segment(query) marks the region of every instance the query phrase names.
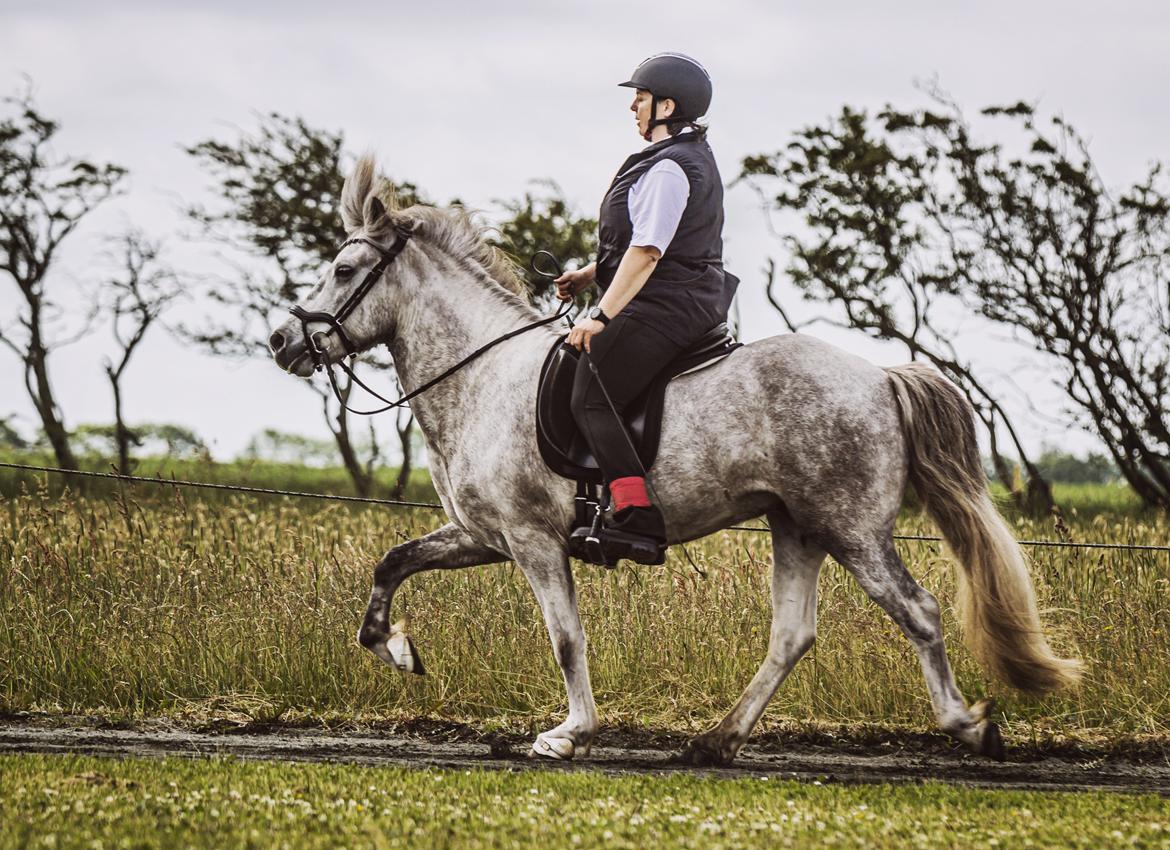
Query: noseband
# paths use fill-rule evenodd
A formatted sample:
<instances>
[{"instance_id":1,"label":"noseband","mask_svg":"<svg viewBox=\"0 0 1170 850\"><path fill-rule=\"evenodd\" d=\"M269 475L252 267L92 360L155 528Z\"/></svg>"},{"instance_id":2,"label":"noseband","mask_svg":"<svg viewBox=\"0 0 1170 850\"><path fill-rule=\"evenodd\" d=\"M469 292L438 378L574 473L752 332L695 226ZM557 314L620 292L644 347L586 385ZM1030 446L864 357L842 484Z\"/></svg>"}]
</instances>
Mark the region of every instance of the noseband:
<instances>
[{"instance_id":1,"label":"noseband","mask_svg":"<svg viewBox=\"0 0 1170 850\"><path fill-rule=\"evenodd\" d=\"M308 311L296 304L289 311L301 321L304 340L313 360L315 369L319 370L327 364L324 349L318 346L316 336L309 332L310 322L319 322L329 325L331 331L337 334L347 355L354 355L358 350L344 330L343 323L352 313L392 262L405 248L413 232L413 222L394 224L398 239L390 248L385 249L369 239L362 237L352 238L343 243L339 251L350 244L365 243L380 253L380 259L369 271L336 312Z\"/></svg>"}]
</instances>

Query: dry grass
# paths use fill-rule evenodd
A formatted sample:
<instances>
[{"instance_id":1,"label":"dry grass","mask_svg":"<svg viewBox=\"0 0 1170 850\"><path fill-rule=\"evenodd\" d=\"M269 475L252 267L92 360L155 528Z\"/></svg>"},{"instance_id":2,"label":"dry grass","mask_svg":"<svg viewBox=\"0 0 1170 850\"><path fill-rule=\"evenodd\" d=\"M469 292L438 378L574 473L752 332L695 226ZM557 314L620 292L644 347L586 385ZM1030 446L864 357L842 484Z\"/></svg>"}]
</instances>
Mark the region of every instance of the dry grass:
<instances>
[{"instance_id":1,"label":"dry grass","mask_svg":"<svg viewBox=\"0 0 1170 850\"><path fill-rule=\"evenodd\" d=\"M395 614L406 613L429 676L407 679L380 665L352 640L365 604L372 565L385 549L441 522L434 511L405 511L250 498L204 499L132 491L102 499L31 493L0 502L0 711L39 710L138 716L213 710L269 720L290 712L327 716L425 715L497 721L539 719L563 710L563 688L535 602L518 570L508 565L416 577L399 594ZM692 555L710 577L702 580L675 551L665 567L607 571L577 563L575 570L602 720L688 729L709 722L728 709L761 661L768 633L768 535L722 532L692 546ZM1018 698L987 680L963 648L951 611L951 570L937 543L905 541L898 546L912 571L944 603L946 635L960 684L970 699L991 690L1012 720L1035 731L1077 729L1117 736L1166 733L1170 724L1170 554L1104 550L1032 549L1038 594L1059 651L1084 657L1088 675L1078 691L1037 701ZM819 643L780 690L769 711L769 718L931 727L930 712L918 664L907 642L836 563L828 562L821 580ZM1168 520L1128 518L1120 508L1111 515L1069 521L1078 540L1165 543ZM1054 538L1052 523L1012 520L1018 538ZM899 532L934 534L927 521L908 516ZM1084 498L1109 501L1096 490Z\"/></svg>"}]
</instances>

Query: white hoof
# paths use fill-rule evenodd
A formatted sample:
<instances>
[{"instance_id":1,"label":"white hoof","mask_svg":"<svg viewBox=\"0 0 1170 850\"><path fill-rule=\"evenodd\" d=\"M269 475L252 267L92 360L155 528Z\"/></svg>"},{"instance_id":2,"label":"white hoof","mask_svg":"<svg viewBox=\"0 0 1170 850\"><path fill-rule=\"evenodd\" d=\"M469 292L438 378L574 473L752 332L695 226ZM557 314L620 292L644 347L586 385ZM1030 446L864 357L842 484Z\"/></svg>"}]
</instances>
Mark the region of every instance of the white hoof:
<instances>
[{"instance_id":1,"label":"white hoof","mask_svg":"<svg viewBox=\"0 0 1170 850\"><path fill-rule=\"evenodd\" d=\"M390 636L386 641L384 646L385 652L376 653L401 672L421 675L425 673L421 660L410 638L402 627L402 622L392 625L390 631Z\"/></svg>"},{"instance_id":2,"label":"white hoof","mask_svg":"<svg viewBox=\"0 0 1170 850\"><path fill-rule=\"evenodd\" d=\"M529 756L543 757L558 760L572 760L574 753L574 744L569 738L561 737L548 737L542 734L537 737Z\"/></svg>"}]
</instances>

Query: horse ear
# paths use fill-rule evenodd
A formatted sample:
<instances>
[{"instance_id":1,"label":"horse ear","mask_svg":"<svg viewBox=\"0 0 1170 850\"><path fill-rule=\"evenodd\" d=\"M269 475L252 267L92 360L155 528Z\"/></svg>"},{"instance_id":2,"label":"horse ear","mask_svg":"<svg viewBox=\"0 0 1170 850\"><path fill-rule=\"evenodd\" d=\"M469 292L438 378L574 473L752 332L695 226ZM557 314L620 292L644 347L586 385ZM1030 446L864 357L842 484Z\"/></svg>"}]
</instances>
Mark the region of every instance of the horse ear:
<instances>
[{"instance_id":1,"label":"horse ear","mask_svg":"<svg viewBox=\"0 0 1170 850\"><path fill-rule=\"evenodd\" d=\"M347 233L352 234L362 227L365 216L364 208L366 200L374 191L375 164L372 154L364 154L357 162L353 171L345 181L342 192L341 205L341 212L344 226Z\"/></svg>"},{"instance_id":2,"label":"horse ear","mask_svg":"<svg viewBox=\"0 0 1170 850\"><path fill-rule=\"evenodd\" d=\"M372 225L382 218L386 212L384 204L377 196L372 196L370 203L369 214L367 218L367 224Z\"/></svg>"}]
</instances>

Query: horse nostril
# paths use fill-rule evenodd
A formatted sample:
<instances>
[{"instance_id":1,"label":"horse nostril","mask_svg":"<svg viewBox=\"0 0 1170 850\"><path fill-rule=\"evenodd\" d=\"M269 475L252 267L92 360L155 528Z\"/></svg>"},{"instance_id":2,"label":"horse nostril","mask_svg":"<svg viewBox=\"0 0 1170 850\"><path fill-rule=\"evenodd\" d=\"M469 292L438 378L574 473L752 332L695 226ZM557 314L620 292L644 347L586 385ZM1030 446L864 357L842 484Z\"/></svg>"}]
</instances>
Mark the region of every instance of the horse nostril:
<instances>
[{"instance_id":1,"label":"horse nostril","mask_svg":"<svg viewBox=\"0 0 1170 850\"><path fill-rule=\"evenodd\" d=\"M278 331L271 335L268 342L271 350L274 352L279 352L284 347L285 343L283 335Z\"/></svg>"}]
</instances>

